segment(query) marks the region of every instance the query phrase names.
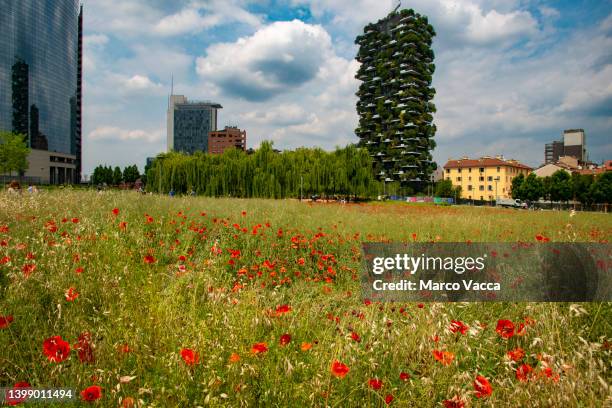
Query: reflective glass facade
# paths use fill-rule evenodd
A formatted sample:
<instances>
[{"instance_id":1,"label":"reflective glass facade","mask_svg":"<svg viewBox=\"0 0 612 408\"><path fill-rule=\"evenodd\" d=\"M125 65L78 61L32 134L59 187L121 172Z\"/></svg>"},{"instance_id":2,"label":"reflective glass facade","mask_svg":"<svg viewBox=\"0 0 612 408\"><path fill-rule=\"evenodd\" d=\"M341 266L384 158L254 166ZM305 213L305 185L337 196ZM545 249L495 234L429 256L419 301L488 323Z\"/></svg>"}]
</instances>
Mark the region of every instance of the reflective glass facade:
<instances>
[{"instance_id":1,"label":"reflective glass facade","mask_svg":"<svg viewBox=\"0 0 612 408\"><path fill-rule=\"evenodd\" d=\"M29 144L32 148L76 155L80 167L81 133L81 102L80 81L82 27L79 0L0 0L0 129L27 134Z\"/></svg>"}]
</instances>

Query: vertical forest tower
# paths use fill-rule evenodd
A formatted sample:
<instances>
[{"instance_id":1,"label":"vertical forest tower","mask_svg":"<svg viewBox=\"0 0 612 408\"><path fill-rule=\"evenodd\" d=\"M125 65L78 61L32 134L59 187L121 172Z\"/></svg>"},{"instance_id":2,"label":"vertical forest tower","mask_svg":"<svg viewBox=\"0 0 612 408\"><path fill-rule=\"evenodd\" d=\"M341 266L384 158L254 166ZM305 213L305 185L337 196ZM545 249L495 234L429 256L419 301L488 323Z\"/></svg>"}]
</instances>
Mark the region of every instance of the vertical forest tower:
<instances>
[{"instance_id":1,"label":"vertical forest tower","mask_svg":"<svg viewBox=\"0 0 612 408\"><path fill-rule=\"evenodd\" d=\"M356 78L362 81L358 93L357 111L360 119L356 134L360 139L359 146L367 148L374 161L374 173L379 180L389 182L399 182L404 186L420 189L435 168L431 153L435 146L433 139L436 129L432 121L436 106L431 102L436 92L431 86L435 66L433 62L434 56L431 46L435 32L425 16L420 15L411 9L395 10L383 19L364 28L364 33L355 39L360 48L356 59L361 63Z\"/></svg>"}]
</instances>

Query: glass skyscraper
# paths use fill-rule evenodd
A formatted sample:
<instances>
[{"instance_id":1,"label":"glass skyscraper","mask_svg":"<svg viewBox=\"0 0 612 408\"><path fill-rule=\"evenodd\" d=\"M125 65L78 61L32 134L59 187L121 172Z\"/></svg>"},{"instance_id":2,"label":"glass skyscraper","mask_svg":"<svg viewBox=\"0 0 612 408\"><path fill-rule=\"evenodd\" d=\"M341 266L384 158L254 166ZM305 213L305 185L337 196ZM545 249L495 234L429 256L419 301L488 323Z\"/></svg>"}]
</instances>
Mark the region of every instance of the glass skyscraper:
<instances>
[{"instance_id":1,"label":"glass skyscraper","mask_svg":"<svg viewBox=\"0 0 612 408\"><path fill-rule=\"evenodd\" d=\"M29 146L33 149L61 153L50 157L51 161L73 160L73 166L55 166L63 169L62 180L75 182L80 179L81 157L81 112L82 10L78 0L0 0L0 129L20 133L26 137ZM76 159L59 158L69 154Z\"/></svg>"},{"instance_id":2,"label":"glass skyscraper","mask_svg":"<svg viewBox=\"0 0 612 408\"><path fill-rule=\"evenodd\" d=\"M168 151L174 151L192 154L197 151L208 152L208 137L210 132L217 130L217 123L218 109L222 109L221 105L217 103L205 101L189 101L184 95L170 95L167 117L167 145Z\"/></svg>"}]
</instances>

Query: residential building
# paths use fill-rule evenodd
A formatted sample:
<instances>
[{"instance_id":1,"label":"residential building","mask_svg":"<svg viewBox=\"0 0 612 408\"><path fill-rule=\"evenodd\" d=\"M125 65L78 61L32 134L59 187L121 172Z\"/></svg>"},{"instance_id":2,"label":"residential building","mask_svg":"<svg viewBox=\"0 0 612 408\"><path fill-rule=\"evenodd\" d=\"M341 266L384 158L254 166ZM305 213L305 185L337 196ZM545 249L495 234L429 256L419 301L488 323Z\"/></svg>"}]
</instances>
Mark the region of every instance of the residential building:
<instances>
[{"instance_id":1,"label":"residential building","mask_svg":"<svg viewBox=\"0 0 612 408\"><path fill-rule=\"evenodd\" d=\"M246 152L246 131L233 126L226 126L224 130L213 131L209 133L208 140L208 152L214 154L222 154L227 148L235 148Z\"/></svg>"},{"instance_id":2,"label":"residential building","mask_svg":"<svg viewBox=\"0 0 612 408\"><path fill-rule=\"evenodd\" d=\"M82 36L83 30L82 7L77 0L20 1L9 0L0 0L0 83L2 87L0 94L0 130L22 134L32 152L28 159L30 166L24 176L40 182L54 182L79 183L81 174L82 140ZM53 162L53 158L70 161Z\"/></svg>"},{"instance_id":3,"label":"residential building","mask_svg":"<svg viewBox=\"0 0 612 408\"><path fill-rule=\"evenodd\" d=\"M586 139L585 133L583 129L569 129L563 131L562 139L558 141L554 141L545 145L545 164L555 163L563 156L573 157L578 160L579 163L587 162Z\"/></svg>"},{"instance_id":4,"label":"residential building","mask_svg":"<svg viewBox=\"0 0 612 408\"><path fill-rule=\"evenodd\" d=\"M360 140L359 146L367 148L374 160L374 171L378 179L386 181L399 181L403 185L419 187L428 182L435 165L432 160L431 151L435 146L433 139L435 132L432 113L436 110L432 102L435 91L431 86L434 71L432 41L435 32L426 17L407 9L395 10L376 23L368 24L356 39L359 50L356 58L361 64L356 76L361 82L358 93L357 111L359 116L359 126L355 131Z\"/></svg>"},{"instance_id":5,"label":"residential building","mask_svg":"<svg viewBox=\"0 0 612 408\"><path fill-rule=\"evenodd\" d=\"M208 152L208 136L211 131L215 131L217 127L218 110L223 108L220 104L208 101L189 101L184 95L171 95L169 99L167 118L167 150L192 154L197 151Z\"/></svg>"},{"instance_id":6,"label":"residential building","mask_svg":"<svg viewBox=\"0 0 612 408\"><path fill-rule=\"evenodd\" d=\"M493 201L497 198L511 198L512 179L523 173L525 177L533 170L528 166L522 164L515 160L506 160L502 156L490 157L486 156L478 159L470 159L466 157L456 160L450 160L444 165L445 179L450 180L454 186L461 186L461 198L465 199Z\"/></svg>"}]
</instances>

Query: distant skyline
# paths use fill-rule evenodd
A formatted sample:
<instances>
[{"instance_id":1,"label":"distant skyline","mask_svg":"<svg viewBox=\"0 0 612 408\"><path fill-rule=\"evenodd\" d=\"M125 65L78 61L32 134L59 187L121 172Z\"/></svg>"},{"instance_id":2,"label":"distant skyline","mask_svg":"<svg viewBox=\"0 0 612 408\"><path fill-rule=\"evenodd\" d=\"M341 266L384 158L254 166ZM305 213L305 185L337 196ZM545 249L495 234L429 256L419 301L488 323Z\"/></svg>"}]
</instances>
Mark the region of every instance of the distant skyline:
<instances>
[{"instance_id":1,"label":"distant skyline","mask_svg":"<svg viewBox=\"0 0 612 408\"><path fill-rule=\"evenodd\" d=\"M175 94L218 102L224 107L219 113L219 128L231 124L247 130L249 147L255 147L263 140L272 140L279 150L311 145L329 149L358 141L353 131L357 125L356 96L359 81L353 78L359 65L354 59L357 48L353 41L367 23L376 21L391 11L398 1L370 0L176 0L84 0L85 47L84 52L84 125L83 172L90 175L95 165L138 165L142 172L146 158L166 150L166 110L173 74ZM442 166L448 158L502 154L535 167L544 161L544 143L560 139L564 128L585 128L589 158L597 163L612 156L612 0L599 1L455 0L417 0L401 4L427 16L437 32L434 42L436 71L434 75L437 132L434 159Z\"/></svg>"}]
</instances>

